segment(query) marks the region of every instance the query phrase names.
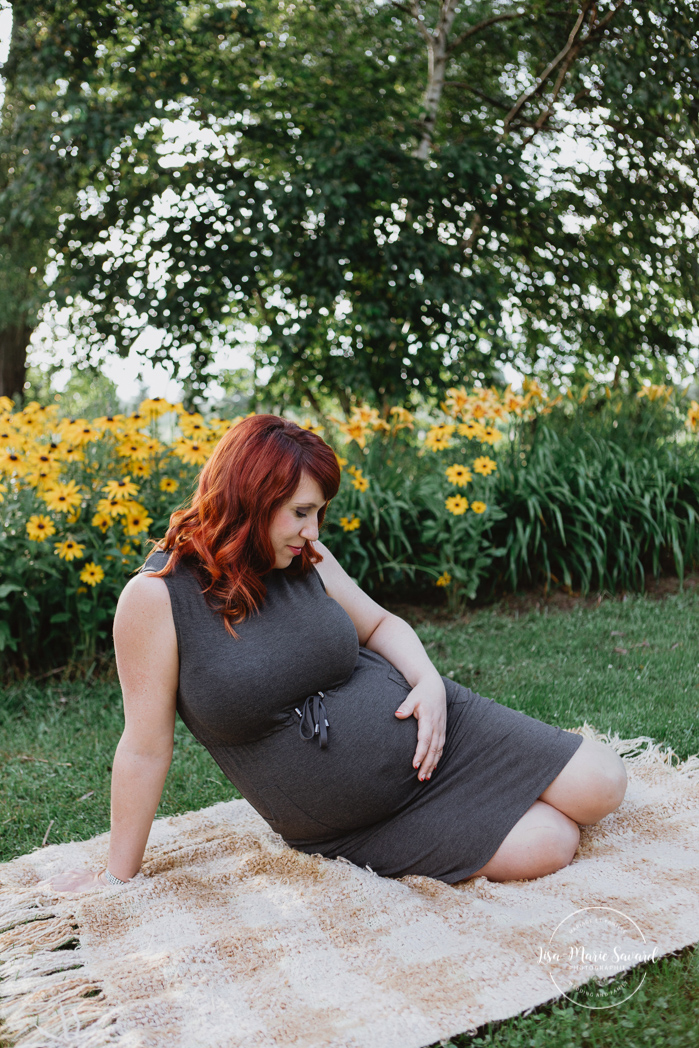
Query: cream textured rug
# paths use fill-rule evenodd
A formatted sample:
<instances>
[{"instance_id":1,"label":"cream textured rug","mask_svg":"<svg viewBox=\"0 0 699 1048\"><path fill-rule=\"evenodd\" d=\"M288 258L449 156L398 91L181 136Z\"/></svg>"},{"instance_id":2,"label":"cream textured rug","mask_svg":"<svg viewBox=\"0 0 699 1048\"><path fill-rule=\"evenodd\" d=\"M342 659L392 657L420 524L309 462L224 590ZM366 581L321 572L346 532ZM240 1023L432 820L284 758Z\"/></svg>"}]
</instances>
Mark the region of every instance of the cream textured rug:
<instances>
[{"instance_id":1,"label":"cream textured rug","mask_svg":"<svg viewBox=\"0 0 699 1048\"><path fill-rule=\"evenodd\" d=\"M154 823L142 873L127 887L79 896L56 896L36 886L51 873L106 860L107 834L85 842L48 847L0 866L0 934L3 1035L24 1048L238 1048L417 1048L534 1007L587 980L573 964L557 963L555 984L541 954L559 924L581 908L603 907L631 918L657 956L699 941L699 756L678 764L676 755L645 737L629 740L601 735L586 725L577 732L610 743L625 759L629 775L628 793L619 811L582 832L581 848L570 866L542 879L498 884L479 878L454 887L423 877L388 880L341 860L329 861L288 848L245 801L232 801ZM639 963L630 954L616 961L615 972ZM609 950L624 937L617 924L610 929Z\"/></svg>"}]
</instances>

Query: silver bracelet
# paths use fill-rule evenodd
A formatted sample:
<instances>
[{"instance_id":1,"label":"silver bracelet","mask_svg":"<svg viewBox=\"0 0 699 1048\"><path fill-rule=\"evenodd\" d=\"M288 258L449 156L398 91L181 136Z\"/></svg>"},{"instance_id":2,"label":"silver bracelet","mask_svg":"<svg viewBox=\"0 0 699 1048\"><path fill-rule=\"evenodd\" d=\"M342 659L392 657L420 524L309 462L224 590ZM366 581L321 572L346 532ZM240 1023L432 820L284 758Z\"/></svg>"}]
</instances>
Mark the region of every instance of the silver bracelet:
<instances>
[{"instance_id":1,"label":"silver bracelet","mask_svg":"<svg viewBox=\"0 0 699 1048\"><path fill-rule=\"evenodd\" d=\"M105 874L107 880L114 886L121 886L129 882L127 881L121 880L109 872L108 868L104 870Z\"/></svg>"}]
</instances>

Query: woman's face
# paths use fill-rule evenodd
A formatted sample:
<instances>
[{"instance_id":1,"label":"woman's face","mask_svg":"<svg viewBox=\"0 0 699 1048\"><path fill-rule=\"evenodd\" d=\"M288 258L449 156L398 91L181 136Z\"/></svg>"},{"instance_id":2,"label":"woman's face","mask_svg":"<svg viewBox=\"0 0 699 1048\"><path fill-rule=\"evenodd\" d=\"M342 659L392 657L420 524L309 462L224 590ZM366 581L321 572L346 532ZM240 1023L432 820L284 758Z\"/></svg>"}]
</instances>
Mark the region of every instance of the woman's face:
<instances>
[{"instance_id":1,"label":"woman's face","mask_svg":"<svg viewBox=\"0 0 699 1048\"><path fill-rule=\"evenodd\" d=\"M304 473L291 499L276 510L270 522L269 534L276 556L274 567L278 569L288 567L295 556L299 555L306 542L318 539L318 513L325 503L322 490L316 481Z\"/></svg>"}]
</instances>

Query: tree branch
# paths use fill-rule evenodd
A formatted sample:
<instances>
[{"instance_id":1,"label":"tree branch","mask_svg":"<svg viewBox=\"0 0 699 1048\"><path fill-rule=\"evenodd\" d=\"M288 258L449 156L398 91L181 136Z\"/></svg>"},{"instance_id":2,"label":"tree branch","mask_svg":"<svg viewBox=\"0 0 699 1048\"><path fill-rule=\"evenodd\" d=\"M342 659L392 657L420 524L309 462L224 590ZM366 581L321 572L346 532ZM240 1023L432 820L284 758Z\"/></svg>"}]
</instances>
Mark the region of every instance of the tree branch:
<instances>
[{"instance_id":1,"label":"tree branch","mask_svg":"<svg viewBox=\"0 0 699 1048\"><path fill-rule=\"evenodd\" d=\"M466 30L446 49L449 56L469 38L493 24L505 21L516 19L527 14L525 10L516 12L497 15L484 20L470 27Z\"/></svg>"},{"instance_id":2,"label":"tree branch","mask_svg":"<svg viewBox=\"0 0 699 1048\"><path fill-rule=\"evenodd\" d=\"M574 26L569 35L566 45L548 65L534 87L524 92L520 97L506 117L500 139L504 138L508 131L511 123L525 104L540 92L553 71L567 56L572 49L585 17L591 7L591 0L585 0Z\"/></svg>"},{"instance_id":3,"label":"tree branch","mask_svg":"<svg viewBox=\"0 0 699 1048\"><path fill-rule=\"evenodd\" d=\"M452 81L446 81L443 87L455 87L467 90L479 98L495 107L503 110L508 113L511 107L511 102L503 102L493 98L476 88L466 82Z\"/></svg>"}]
</instances>

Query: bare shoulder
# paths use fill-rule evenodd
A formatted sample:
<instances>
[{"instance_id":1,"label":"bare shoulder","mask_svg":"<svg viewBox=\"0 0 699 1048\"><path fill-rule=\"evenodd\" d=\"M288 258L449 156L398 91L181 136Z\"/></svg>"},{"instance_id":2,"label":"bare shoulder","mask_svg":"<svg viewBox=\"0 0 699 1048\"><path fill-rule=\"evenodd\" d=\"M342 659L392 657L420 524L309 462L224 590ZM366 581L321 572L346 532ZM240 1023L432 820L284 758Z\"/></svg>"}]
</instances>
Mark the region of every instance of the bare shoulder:
<instances>
[{"instance_id":1,"label":"bare shoulder","mask_svg":"<svg viewBox=\"0 0 699 1048\"><path fill-rule=\"evenodd\" d=\"M130 661L147 658L156 650L160 661L178 659L177 641L169 593L164 579L142 573L130 579L119 597L114 622L114 639L118 663L128 656Z\"/></svg>"},{"instance_id":2,"label":"bare shoulder","mask_svg":"<svg viewBox=\"0 0 699 1048\"><path fill-rule=\"evenodd\" d=\"M342 606L352 620L357 631L359 642L363 645L381 621L390 614L363 591L345 571L330 550L319 541L313 541L313 548L321 554L323 558L316 566L329 596Z\"/></svg>"},{"instance_id":3,"label":"bare shoulder","mask_svg":"<svg viewBox=\"0 0 699 1048\"><path fill-rule=\"evenodd\" d=\"M148 574L140 573L128 581L119 598L115 620L115 629L117 624L126 624L127 620L134 618L139 619L151 619L154 615L156 620L163 619L172 621L172 614L169 593L165 580Z\"/></svg>"}]
</instances>

